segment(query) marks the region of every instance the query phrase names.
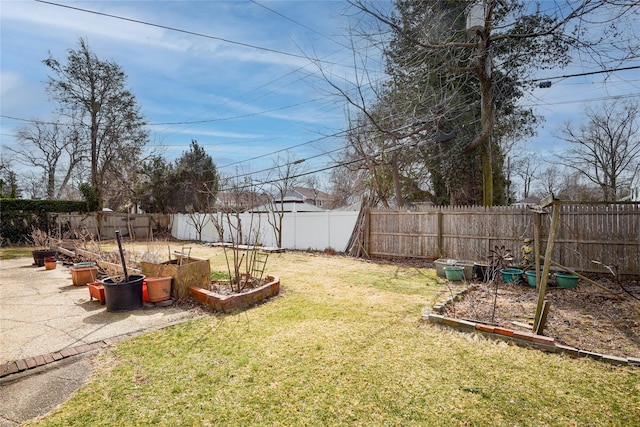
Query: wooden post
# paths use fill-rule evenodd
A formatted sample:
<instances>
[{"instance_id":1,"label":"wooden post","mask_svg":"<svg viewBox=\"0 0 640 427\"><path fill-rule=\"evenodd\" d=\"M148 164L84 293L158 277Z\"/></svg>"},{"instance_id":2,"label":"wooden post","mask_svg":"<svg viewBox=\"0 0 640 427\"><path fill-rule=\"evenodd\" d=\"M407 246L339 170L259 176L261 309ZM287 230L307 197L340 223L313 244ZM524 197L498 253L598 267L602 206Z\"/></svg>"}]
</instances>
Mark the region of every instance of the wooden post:
<instances>
[{"instance_id":1,"label":"wooden post","mask_svg":"<svg viewBox=\"0 0 640 427\"><path fill-rule=\"evenodd\" d=\"M545 327L548 314L550 306L551 306L551 301L547 300L545 300L543 304L542 314L539 321L535 326L534 324L534 333L538 335L542 335Z\"/></svg>"},{"instance_id":2,"label":"wooden post","mask_svg":"<svg viewBox=\"0 0 640 427\"><path fill-rule=\"evenodd\" d=\"M534 252L535 260L536 282L536 286L539 287L540 285L540 238L541 216L541 211L534 211Z\"/></svg>"},{"instance_id":3,"label":"wooden post","mask_svg":"<svg viewBox=\"0 0 640 427\"><path fill-rule=\"evenodd\" d=\"M371 246L370 238L370 232L371 210L368 205L364 210L363 239L363 248L365 258L370 258L370 244Z\"/></svg>"},{"instance_id":4,"label":"wooden post","mask_svg":"<svg viewBox=\"0 0 640 427\"><path fill-rule=\"evenodd\" d=\"M444 255L443 248L443 214L440 208L437 213L437 237L438 255L441 259Z\"/></svg>"},{"instance_id":5,"label":"wooden post","mask_svg":"<svg viewBox=\"0 0 640 427\"><path fill-rule=\"evenodd\" d=\"M577 276L581 279L586 281L595 286L603 290L612 294L612 295L622 299L626 299L626 296L623 294L618 294L611 290L594 281L583 275L552 260L551 259L550 264L560 268L565 271L569 273Z\"/></svg>"},{"instance_id":6,"label":"wooden post","mask_svg":"<svg viewBox=\"0 0 640 427\"><path fill-rule=\"evenodd\" d=\"M545 198L541 203L542 208L551 204L553 207L553 212L551 226L546 248L544 266L540 283L536 310L534 322L534 333L539 323L542 312L550 268L557 228L559 220L560 204L551 194L550 198Z\"/></svg>"}]
</instances>

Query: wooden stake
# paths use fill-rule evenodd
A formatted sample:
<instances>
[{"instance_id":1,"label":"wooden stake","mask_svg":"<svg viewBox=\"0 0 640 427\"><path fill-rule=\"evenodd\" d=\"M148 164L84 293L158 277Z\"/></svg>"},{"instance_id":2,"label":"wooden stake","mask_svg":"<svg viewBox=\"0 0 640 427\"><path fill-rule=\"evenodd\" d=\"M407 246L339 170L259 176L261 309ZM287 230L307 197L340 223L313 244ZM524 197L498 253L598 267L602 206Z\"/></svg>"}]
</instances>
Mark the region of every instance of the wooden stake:
<instances>
[{"instance_id":1,"label":"wooden stake","mask_svg":"<svg viewBox=\"0 0 640 427\"><path fill-rule=\"evenodd\" d=\"M540 237L541 215L537 210L534 214L534 254L535 260L534 262L536 274L536 287L540 286Z\"/></svg>"},{"instance_id":2,"label":"wooden stake","mask_svg":"<svg viewBox=\"0 0 640 427\"><path fill-rule=\"evenodd\" d=\"M599 288L612 294L617 297L625 299L625 295L621 294L618 294L611 290L588 278L584 276L569 268L563 266L555 261L551 260L550 263L555 266L560 268L565 271L569 273L577 276L582 279ZM545 259L541 255L540 258ZM545 261L546 264L546 258Z\"/></svg>"},{"instance_id":3,"label":"wooden stake","mask_svg":"<svg viewBox=\"0 0 640 427\"><path fill-rule=\"evenodd\" d=\"M535 328L534 333L538 335L542 335L545 327L549 310L551 305L551 301L546 299L543 303L543 307L541 316L539 321L535 326Z\"/></svg>"},{"instance_id":4,"label":"wooden stake","mask_svg":"<svg viewBox=\"0 0 640 427\"><path fill-rule=\"evenodd\" d=\"M545 254L545 260L542 275L540 282L538 298L534 323L535 328L539 323L543 307L547 284L551 265L550 262L552 257L556 234L559 221L560 203L552 198L553 212L551 226Z\"/></svg>"}]
</instances>

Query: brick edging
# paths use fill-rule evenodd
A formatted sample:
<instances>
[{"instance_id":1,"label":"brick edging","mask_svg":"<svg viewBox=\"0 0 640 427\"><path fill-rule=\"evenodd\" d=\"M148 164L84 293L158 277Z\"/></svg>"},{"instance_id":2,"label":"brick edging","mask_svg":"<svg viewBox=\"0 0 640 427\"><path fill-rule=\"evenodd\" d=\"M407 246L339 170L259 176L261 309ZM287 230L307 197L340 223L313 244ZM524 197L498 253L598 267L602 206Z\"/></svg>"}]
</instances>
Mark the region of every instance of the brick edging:
<instances>
[{"instance_id":1,"label":"brick edging","mask_svg":"<svg viewBox=\"0 0 640 427\"><path fill-rule=\"evenodd\" d=\"M112 338L111 338L88 344L84 344L72 347L68 347L56 352L47 353L42 355L6 362L0 365L0 378L17 373L59 361L67 358L103 348L117 341ZM118 341L126 337L118 337Z\"/></svg>"},{"instance_id":2,"label":"brick edging","mask_svg":"<svg viewBox=\"0 0 640 427\"><path fill-rule=\"evenodd\" d=\"M520 331L461 319L457 319L434 313L424 313L422 319L430 323L442 325L464 332L477 332L491 339L498 339L513 342L518 345L523 346L534 347L544 351L566 354L573 358L586 357L614 365L620 365L634 367L640 367L640 358L630 357L626 358L587 351L556 343L554 339L546 336L533 334L532 332Z\"/></svg>"},{"instance_id":3,"label":"brick edging","mask_svg":"<svg viewBox=\"0 0 640 427\"><path fill-rule=\"evenodd\" d=\"M83 344L72 347L68 347L58 351L7 362L0 364L0 378L42 366L75 356L104 348L108 346L129 338L131 338L143 333L159 330L203 316L196 316L169 323L165 325L137 331L113 337L87 344Z\"/></svg>"}]
</instances>

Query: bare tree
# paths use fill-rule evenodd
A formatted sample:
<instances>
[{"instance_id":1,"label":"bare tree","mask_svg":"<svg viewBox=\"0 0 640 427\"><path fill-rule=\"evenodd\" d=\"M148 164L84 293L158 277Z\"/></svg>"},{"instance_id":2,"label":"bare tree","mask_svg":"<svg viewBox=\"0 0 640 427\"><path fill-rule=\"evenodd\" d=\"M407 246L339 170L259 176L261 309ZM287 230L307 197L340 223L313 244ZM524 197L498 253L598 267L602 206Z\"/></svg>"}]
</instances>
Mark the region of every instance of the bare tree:
<instances>
[{"instance_id":1,"label":"bare tree","mask_svg":"<svg viewBox=\"0 0 640 427\"><path fill-rule=\"evenodd\" d=\"M604 104L597 108L587 107L584 112L587 122L577 129L570 123L566 123L562 131L561 138L570 143L570 147L560 157L560 164L572 169L599 187L604 201L615 201L621 189L627 187L638 165L640 154L640 123L639 106L637 102L612 101Z\"/></svg>"},{"instance_id":2,"label":"bare tree","mask_svg":"<svg viewBox=\"0 0 640 427\"><path fill-rule=\"evenodd\" d=\"M368 193L368 189L367 185L368 179L367 171L357 167L357 163L350 163L346 157L341 157L334 160L338 163L344 165L340 168L333 168L329 180L331 191L330 189L331 198L330 203L332 207L348 206L357 202Z\"/></svg>"},{"instance_id":3,"label":"bare tree","mask_svg":"<svg viewBox=\"0 0 640 427\"><path fill-rule=\"evenodd\" d=\"M59 197L64 191L75 170L83 160L83 153L77 133L74 129L56 122L49 122L33 121L30 125L17 129L16 136L21 143L18 147L5 146L4 148L14 153L17 161L27 166L32 166L41 170L45 178L45 186L44 193L46 198L51 199ZM64 173L61 180L58 176L60 172Z\"/></svg>"},{"instance_id":4,"label":"bare tree","mask_svg":"<svg viewBox=\"0 0 640 427\"><path fill-rule=\"evenodd\" d=\"M210 219L217 231L219 239L222 244L231 286L234 291L238 292L247 287L252 287L258 284L262 277L254 277L256 270L256 265L261 262L266 263L266 256L261 256L259 252L260 214L251 210L248 223L243 223L241 214L248 208L255 207L257 201L264 198L246 189L252 187L249 182L240 182L237 177L221 177L221 185L225 190L221 193L224 197L209 214Z\"/></svg>"},{"instance_id":5,"label":"bare tree","mask_svg":"<svg viewBox=\"0 0 640 427\"><path fill-rule=\"evenodd\" d=\"M514 173L523 181L523 198L528 198L531 194L531 187L534 180L538 178L538 173L539 164L533 156L529 154L515 159L513 160L515 163L513 167Z\"/></svg>"},{"instance_id":6,"label":"bare tree","mask_svg":"<svg viewBox=\"0 0 640 427\"><path fill-rule=\"evenodd\" d=\"M551 194L559 195L563 193L567 186L568 176L562 173L559 167L555 165L549 166L538 175L537 186L537 191L541 196L545 196Z\"/></svg>"},{"instance_id":7,"label":"bare tree","mask_svg":"<svg viewBox=\"0 0 640 427\"><path fill-rule=\"evenodd\" d=\"M282 240L283 222L285 211L285 200L292 189L297 183L300 175L302 160L294 160L288 151L283 159L280 155L274 162L275 177L269 181L273 189L272 193L273 197L269 204L268 221L273 230L276 243L278 248L282 247Z\"/></svg>"},{"instance_id":8,"label":"bare tree","mask_svg":"<svg viewBox=\"0 0 640 427\"><path fill-rule=\"evenodd\" d=\"M210 221L209 212L204 212L194 209L193 205L187 205L185 208L185 212L190 222L194 227L196 231L196 241L202 241L202 235L204 228Z\"/></svg>"}]
</instances>

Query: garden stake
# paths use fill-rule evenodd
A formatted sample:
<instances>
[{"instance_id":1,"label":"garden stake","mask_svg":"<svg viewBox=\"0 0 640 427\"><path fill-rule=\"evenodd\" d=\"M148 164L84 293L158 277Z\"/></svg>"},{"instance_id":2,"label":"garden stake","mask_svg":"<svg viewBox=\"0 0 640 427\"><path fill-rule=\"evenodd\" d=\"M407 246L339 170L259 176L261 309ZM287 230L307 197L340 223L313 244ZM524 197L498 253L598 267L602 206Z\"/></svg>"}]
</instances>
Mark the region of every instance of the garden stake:
<instances>
[{"instance_id":1,"label":"garden stake","mask_svg":"<svg viewBox=\"0 0 640 427\"><path fill-rule=\"evenodd\" d=\"M124 254L122 247L121 240L120 231L116 229L115 233L119 249L121 259L125 278L125 282L129 282L129 278L128 273L126 266Z\"/></svg>"}]
</instances>

